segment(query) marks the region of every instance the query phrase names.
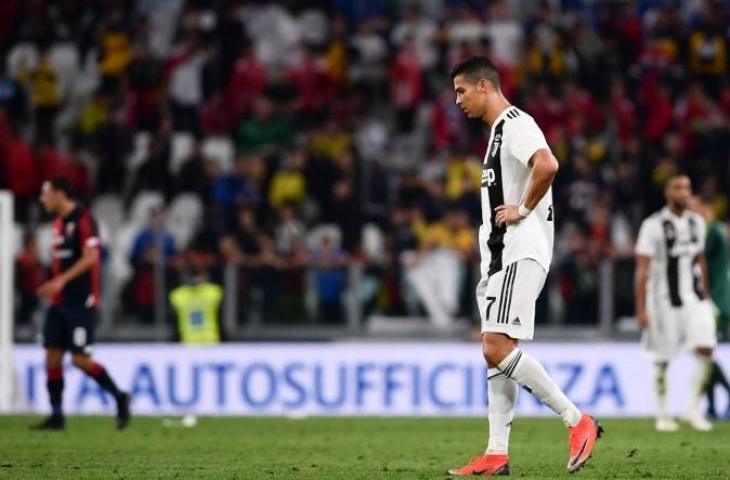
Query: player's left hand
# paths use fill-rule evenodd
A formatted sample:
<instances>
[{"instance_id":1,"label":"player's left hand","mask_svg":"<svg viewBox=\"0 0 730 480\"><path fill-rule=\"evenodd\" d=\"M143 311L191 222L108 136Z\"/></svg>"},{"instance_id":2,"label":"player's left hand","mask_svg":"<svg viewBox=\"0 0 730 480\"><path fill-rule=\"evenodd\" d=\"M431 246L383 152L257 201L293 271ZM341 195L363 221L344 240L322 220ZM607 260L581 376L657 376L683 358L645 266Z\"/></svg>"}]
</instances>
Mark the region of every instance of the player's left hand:
<instances>
[{"instance_id":1,"label":"player's left hand","mask_svg":"<svg viewBox=\"0 0 730 480\"><path fill-rule=\"evenodd\" d=\"M63 279L59 277L55 277L41 285L38 290L38 293L40 296L50 300L58 293L63 289L64 285Z\"/></svg>"},{"instance_id":2,"label":"player's left hand","mask_svg":"<svg viewBox=\"0 0 730 480\"><path fill-rule=\"evenodd\" d=\"M515 224L519 222L524 218L519 213L519 205L501 205L495 208L496 214L496 222L497 226L501 226L504 224Z\"/></svg>"}]
</instances>

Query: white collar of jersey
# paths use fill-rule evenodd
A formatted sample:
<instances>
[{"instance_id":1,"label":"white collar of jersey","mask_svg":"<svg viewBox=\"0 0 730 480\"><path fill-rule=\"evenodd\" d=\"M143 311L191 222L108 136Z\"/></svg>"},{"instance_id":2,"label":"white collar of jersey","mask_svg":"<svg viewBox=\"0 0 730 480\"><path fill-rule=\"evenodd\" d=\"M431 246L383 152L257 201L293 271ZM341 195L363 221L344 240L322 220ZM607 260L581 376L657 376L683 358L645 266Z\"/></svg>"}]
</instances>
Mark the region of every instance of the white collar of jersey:
<instances>
[{"instance_id":1,"label":"white collar of jersey","mask_svg":"<svg viewBox=\"0 0 730 480\"><path fill-rule=\"evenodd\" d=\"M502 110L495 120L492 126L493 127L497 125L507 114L511 109L515 108L517 108L512 105L508 105L505 109Z\"/></svg>"},{"instance_id":2,"label":"white collar of jersey","mask_svg":"<svg viewBox=\"0 0 730 480\"><path fill-rule=\"evenodd\" d=\"M668 206L664 206L666 207L663 207L662 212L666 215L676 219L680 219L680 220L685 218L689 215L689 211L686 207L682 214L683 215L678 216L669 209Z\"/></svg>"}]
</instances>

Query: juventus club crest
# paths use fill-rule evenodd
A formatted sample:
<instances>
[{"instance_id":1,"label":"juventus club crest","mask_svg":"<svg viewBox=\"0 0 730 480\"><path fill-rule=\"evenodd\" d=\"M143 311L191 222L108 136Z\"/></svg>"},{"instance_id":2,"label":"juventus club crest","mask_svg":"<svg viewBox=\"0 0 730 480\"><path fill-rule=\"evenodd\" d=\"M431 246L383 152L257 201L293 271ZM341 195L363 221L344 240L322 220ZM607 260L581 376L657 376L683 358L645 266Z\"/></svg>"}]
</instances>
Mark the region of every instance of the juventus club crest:
<instances>
[{"instance_id":1,"label":"juventus club crest","mask_svg":"<svg viewBox=\"0 0 730 480\"><path fill-rule=\"evenodd\" d=\"M491 157L495 157L499 150L500 145L501 141L501 136L502 136L501 132L497 132L494 137L492 144L492 150L490 154Z\"/></svg>"}]
</instances>

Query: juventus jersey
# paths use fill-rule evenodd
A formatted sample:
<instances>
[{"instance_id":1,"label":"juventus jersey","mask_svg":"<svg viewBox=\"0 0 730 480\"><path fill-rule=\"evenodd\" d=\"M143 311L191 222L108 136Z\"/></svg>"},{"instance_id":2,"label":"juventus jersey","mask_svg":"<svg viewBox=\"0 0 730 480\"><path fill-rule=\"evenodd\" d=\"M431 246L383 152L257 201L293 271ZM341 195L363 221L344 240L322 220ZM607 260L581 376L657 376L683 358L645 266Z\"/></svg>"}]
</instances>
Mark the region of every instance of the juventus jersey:
<instances>
[{"instance_id":1,"label":"juventus jersey","mask_svg":"<svg viewBox=\"0 0 730 480\"><path fill-rule=\"evenodd\" d=\"M686 211L679 218L666 207L644 220L640 228L636 246L636 254L651 258L649 279L647 289L647 298L668 302L674 307L680 307L689 300L703 299L699 289L700 273L694 259L704 251L706 226L703 218L695 213Z\"/></svg>"},{"instance_id":2,"label":"juventus jersey","mask_svg":"<svg viewBox=\"0 0 730 480\"><path fill-rule=\"evenodd\" d=\"M529 162L533 154L540 149L550 149L542 132L532 117L520 109L510 106L499 115L493 124L486 154L483 163L481 197L483 221L479 234L480 249L482 257L482 273L492 275L515 261L527 258L535 259L547 273L551 262L554 238L554 224L551 187L529 215L516 224L497 226L495 208L503 204L520 205L523 200L531 173Z\"/></svg>"}]
</instances>

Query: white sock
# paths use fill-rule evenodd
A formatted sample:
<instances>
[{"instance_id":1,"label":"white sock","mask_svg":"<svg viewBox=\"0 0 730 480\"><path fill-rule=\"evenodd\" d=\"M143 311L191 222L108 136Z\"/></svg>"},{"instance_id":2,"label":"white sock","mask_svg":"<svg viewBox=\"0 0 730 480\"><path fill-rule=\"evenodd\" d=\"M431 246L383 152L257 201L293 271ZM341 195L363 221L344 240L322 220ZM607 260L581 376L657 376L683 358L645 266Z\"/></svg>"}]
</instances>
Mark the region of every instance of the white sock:
<instances>
[{"instance_id":1,"label":"white sock","mask_svg":"<svg viewBox=\"0 0 730 480\"><path fill-rule=\"evenodd\" d=\"M668 363L666 362L654 362L654 386L657 405L657 414L658 418L663 418L668 416L666 403L667 393L667 378L666 378Z\"/></svg>"},{"instance_id":2,"label":"white sock","mask_svg":"<svg viewBox=\"0 0 730 480\"><path fill-rule=\"evenodd\" d=\"M704 392L704 388L711 372L712 366L712 357L703 355L695 354L695 357L697 365L691 377L690 392L690 412L699 412L699 404Z\"/></svg>"},{"instance_id":3,"label":"white sock","mask_svg":"<svg viewBox=\"0 0 730 480\"><path fill-rule=\"evenodd\" d=\"M516 382L502 373L498 368L488 368L488 395L489 439L486 453L493 453L508 454L509 437L514 413L514 407L518 391L518 386Z\"/></svg>"},{"instance_id":4,"label":"white sock","mask_svg":"<svg viewBox=\"0 0 730 480\"><path fill-rule=\"evenodd\" d=\"M536 396L557 414L561 416L566 426L571 427L579 423L582 415L579 409L566 396L548 374L542 365L535 359L516 348L499 364L498 369Z\"/></svg>"}]
</instances>

